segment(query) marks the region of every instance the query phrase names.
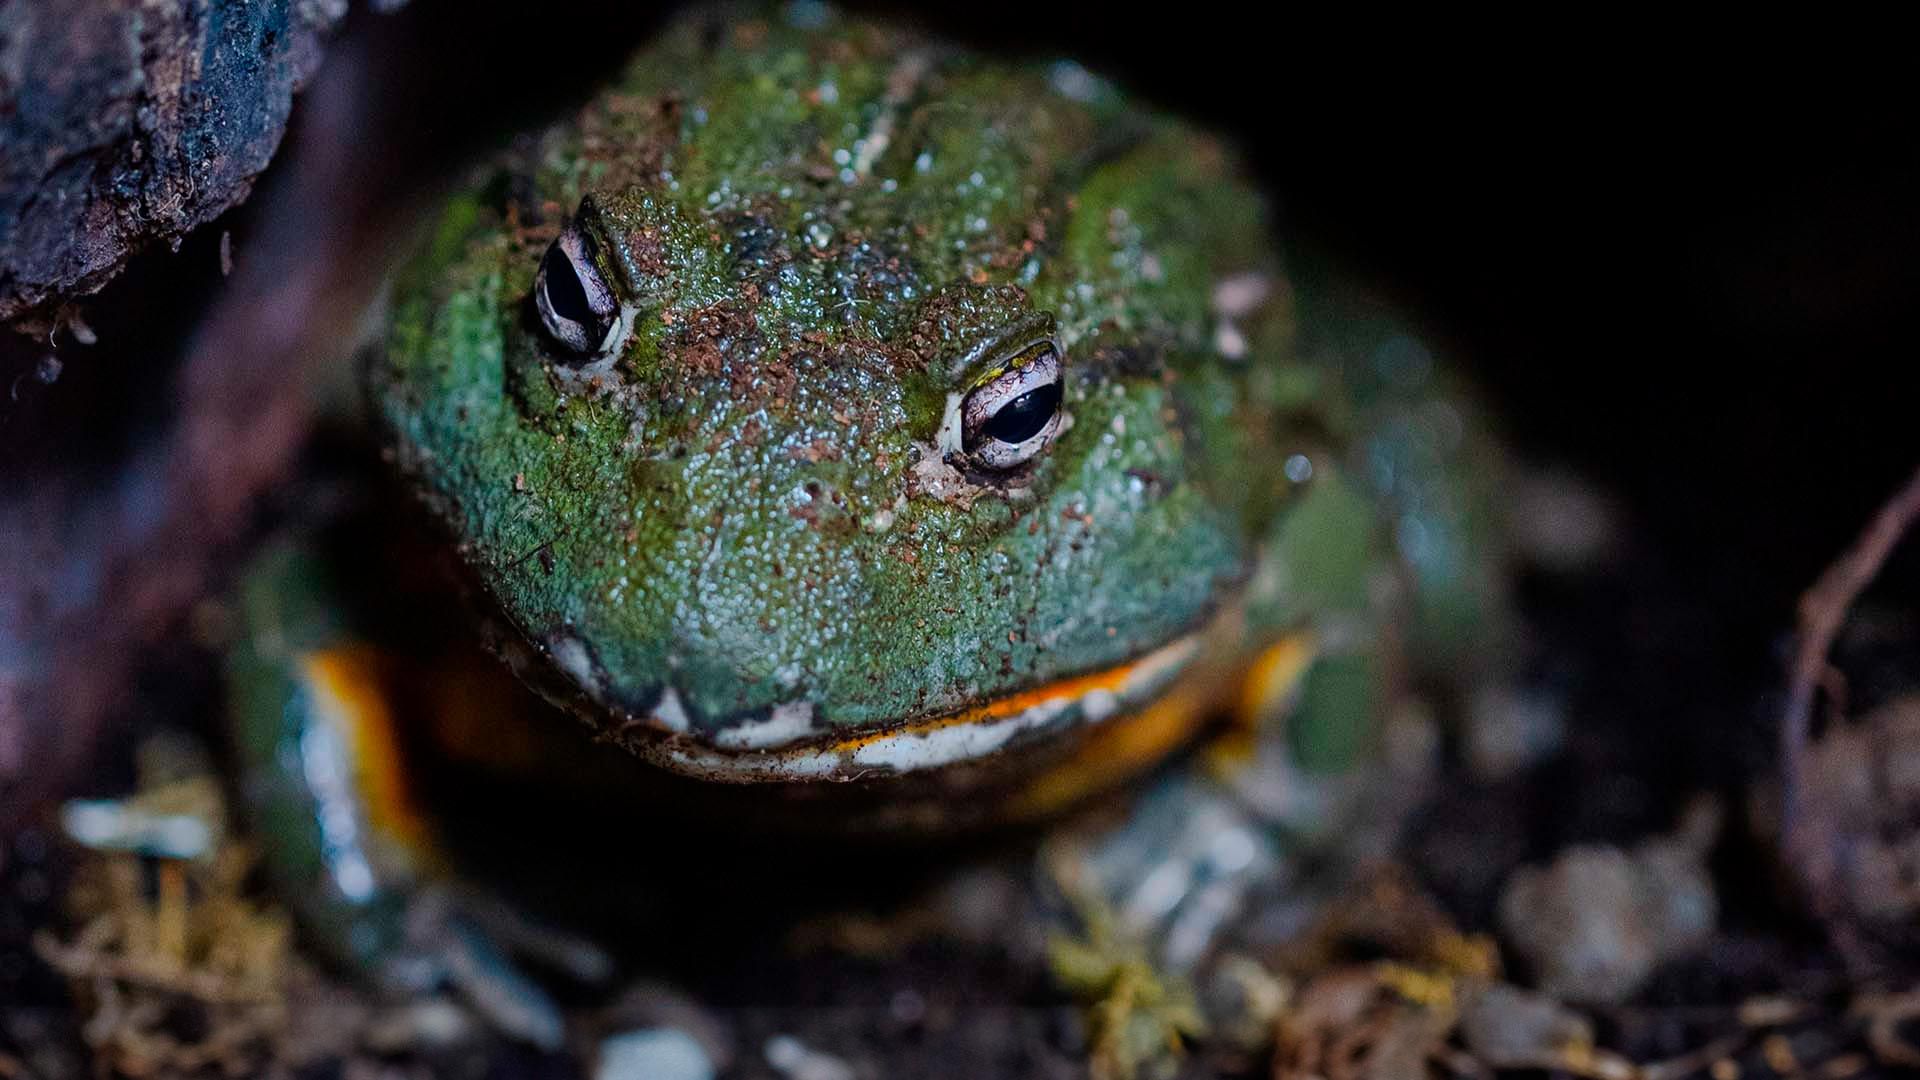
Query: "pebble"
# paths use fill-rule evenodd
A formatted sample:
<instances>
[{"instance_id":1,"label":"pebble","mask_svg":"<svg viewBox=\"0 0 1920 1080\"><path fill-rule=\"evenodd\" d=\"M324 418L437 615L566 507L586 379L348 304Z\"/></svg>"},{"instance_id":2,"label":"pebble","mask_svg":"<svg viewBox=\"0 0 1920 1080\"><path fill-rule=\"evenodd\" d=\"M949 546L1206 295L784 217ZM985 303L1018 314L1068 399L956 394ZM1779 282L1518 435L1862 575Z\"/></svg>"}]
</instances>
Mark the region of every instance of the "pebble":
<instances>
[{"instance_id":1,"label":"pebble","mask_svg":"<svg viewBox=\"0 0 1920 1080\"><path fill-rule=\"evenodd\" d=\"M769 1065L789 1080L855 1080L855 1071L848 1063L836 1057L810 1048L793 1036L781 1034L769 1038L764 1048L764 1055Z\"/></svg>"},{"instance_id":2,"label":"pebble","mask_svg":"<svg viewBox=\"0 0 1920 1080\"><path fill-rule=\"evenodd\" d=\"M1627 849L1602 845L1568 847L1550 865L1523 867L1512 875L1498 903L1501 934L1526 961L1538 988L1555 997L1580 1003L1611 1004L1627 1001L1661 962L1701 946L1712 933L1717 919L1717 895L1704 862L1719 827L1719 807L1704 802L1693 807L1678 831Z\"/></svg>"},{"instance_id":3,"label":"pebble","mask_svg":"<svg viewBox=\"0 0 1920 1080\"><path fill-rule=\"evenodd\" d=\"M101 800L77 799L68 802L61 808L61 823L68 836L78 844L100 851L125 851L158 858L186 860L208 857L214 848L214 831L203 818L189 814L154 813L129 800Z\"/></svg>"},{"instance_id":4,"label":"pebble","mask_svg":"<svg viewBox=\"0 0 1920 1080\"><path fill-rule=\"evenodd\" d=\"M387 1055L444 1049L462 1044L475 1036L477 1027L471 1014L455 1003L442 999L429 999L378 1013L362 1034L364 1045L373 1052Z\"/></svg>"},{"instance_id":5,"label":"pebble","mask_svg":"<svg viewBox=\"0 0 1920 1080\"><path fill-rule=\"evenodd\" d=\"M1476 996L1463 1012L1460 1032L1470 1052L1495 1069L1547 1068L1566 1061L1568 1054L1593 1046L1594 1034L1591 1023L1553 999L1504 984L1495 984Z\"/></svg>"},{"instance_id":6,"label":"pebble","mask_svg":"<svg viewBox=\"0 0 1920 1080\"><path fill-rule=\"evenodd\" d=\"M700 1041L690 1034L677 1028L649 1028L629 1031L607 1037L600 1044L593 1076L595 1080L712 1080L716 1073L714 1065Z\"/></svg>"},{"instance_id":7,"label":"pebble","mask_svg":"<svg viewBox=\"0 0 1920 1080\"><path fill-rule=\"evenodd\" d=\"M1547 692L1499 684L1482 687L1472 693L1467 709L1464 755L1477 780L1491 782L1510 778L1555 754L1564 743L1567 726L1563 701Z\"/></svg>"}]
</instances>

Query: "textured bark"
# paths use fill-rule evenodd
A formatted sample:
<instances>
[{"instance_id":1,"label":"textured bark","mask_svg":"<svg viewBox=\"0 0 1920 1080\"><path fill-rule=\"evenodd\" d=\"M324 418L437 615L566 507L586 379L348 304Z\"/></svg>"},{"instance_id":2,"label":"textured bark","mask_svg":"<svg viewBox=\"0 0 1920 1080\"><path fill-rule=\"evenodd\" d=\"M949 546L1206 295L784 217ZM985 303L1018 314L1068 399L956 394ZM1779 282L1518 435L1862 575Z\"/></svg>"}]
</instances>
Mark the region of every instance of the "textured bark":
<instances>
[{"instance_id":1,"label":"textured bark","mask_svg":"<svg viewBox=\"0 0 1920 1080\"><path fill-rule=\"evenodd\" d=\"M173 243L244 199L282 140L294 93L318 65L322 35L344 15L346 0L19 0L0 5L0 320L25 330L48 330L62 305L99 290L141 249L157 242Z\"/></svg>"}]
</instances>

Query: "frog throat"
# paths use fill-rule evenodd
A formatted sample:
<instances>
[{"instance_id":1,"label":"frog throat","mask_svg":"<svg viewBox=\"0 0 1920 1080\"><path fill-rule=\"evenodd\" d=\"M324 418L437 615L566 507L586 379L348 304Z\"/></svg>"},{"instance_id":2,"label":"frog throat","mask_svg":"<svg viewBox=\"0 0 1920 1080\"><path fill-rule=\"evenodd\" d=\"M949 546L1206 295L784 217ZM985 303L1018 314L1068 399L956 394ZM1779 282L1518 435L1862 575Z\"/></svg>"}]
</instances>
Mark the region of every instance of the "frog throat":
<instances>
[{"instance_id":1,"label":"frog throat","mask_svg":"<svg viewBox=\"0 0 1920 1080\"><path fill-rule=\"evenodd\" d=\"M1127 662L1018 691L944 715L904 722L884 729L823 736L806 734L813 708L805 702L775 707L764 720L738 726L699 742L685 732L677 696L669 687L646 721L627 727L623 741L645 758L672 771L711 781L737 783L859 780L878 776L924 772L975 761L1032 740L1042 740L1130 713L1159 698L1201 653L1217 617L1204 625Z\"/></svg>"}]
</instances>

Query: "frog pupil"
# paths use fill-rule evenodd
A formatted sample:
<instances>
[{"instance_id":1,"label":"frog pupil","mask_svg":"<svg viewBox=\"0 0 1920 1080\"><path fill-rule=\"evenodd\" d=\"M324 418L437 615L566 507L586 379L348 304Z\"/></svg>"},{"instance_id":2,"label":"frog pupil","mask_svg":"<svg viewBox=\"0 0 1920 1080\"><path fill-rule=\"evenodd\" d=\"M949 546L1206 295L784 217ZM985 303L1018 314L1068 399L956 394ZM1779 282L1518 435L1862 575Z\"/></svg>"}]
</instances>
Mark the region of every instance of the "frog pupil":
<instances>
[{"instance_id":1,"label":"frog pupil","mask_svg":"<svg viewBox=\"0 0 1920 1080\"><path fill-rule=\"evenodd\" d=\"M1059 382L1051 382L1030 390L1011 401L992 416L983 426L983 433L991 438L1010 444L1021 444L1036 435L1044 428L1059 406L1061 399L1061 388Z\"/></svg>"},{"instance_id":2,"label":"frog pupil","mask_svg":"<svg viewBox=\"0 0 1920 1080\"><path fill-rule=\"evenodd\" d=\"M591 326L596 321L584 288L570 260L557 244L549 248L544 258L544 274L548 305L555 315L585 326Z\"/></svg>"}]
</instances>

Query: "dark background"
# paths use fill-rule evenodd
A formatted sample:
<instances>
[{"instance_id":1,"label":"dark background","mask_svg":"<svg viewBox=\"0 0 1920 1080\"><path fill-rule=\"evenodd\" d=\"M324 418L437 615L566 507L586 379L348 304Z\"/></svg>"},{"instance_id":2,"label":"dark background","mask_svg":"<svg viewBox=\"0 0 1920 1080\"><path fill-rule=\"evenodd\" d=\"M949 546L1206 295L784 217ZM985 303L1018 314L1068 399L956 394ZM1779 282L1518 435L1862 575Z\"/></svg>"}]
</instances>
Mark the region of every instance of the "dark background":
<instances>
[{"instance_id":1,"label":"dark background","mask_svg":"<svg viewBox=\"0 0 1920 1080\"><path fill-rule=\"evenodd\" d=\"M1071 7L1024 13L1012 4L942 21L953 32L1043 49L1064 47L1156 98L1235 135L1276 197L1283 243L1318 250L1401 305L1492 400L1508 438L1532 461L1564 463L1620 501L1631 545L1600 582L1569 589L1535 579L1526 590L1547 649L1570 656L1569 681L1578 682L1573 755L1530 805L1560 842L1619 831L1624 822L1600 803L1632 808L1630 828L1659 827L1674 791L1720 784L1731 790L1770 768L1779 688L1798 598L1920 461L1914 416L1920 259L1920 147L1904 63L1877 55L1888 28L1834 22L1682 24L1623 11L1581 24L1410 19L1385 12L1275 9L1263 19L1201 4L1161 13L1148 26ZM1888 567L1874 595L1911 612L1920 558L1909 546ZM1849 709L1871 701L1863 678Z\"/></svg>"}]
</instances>

